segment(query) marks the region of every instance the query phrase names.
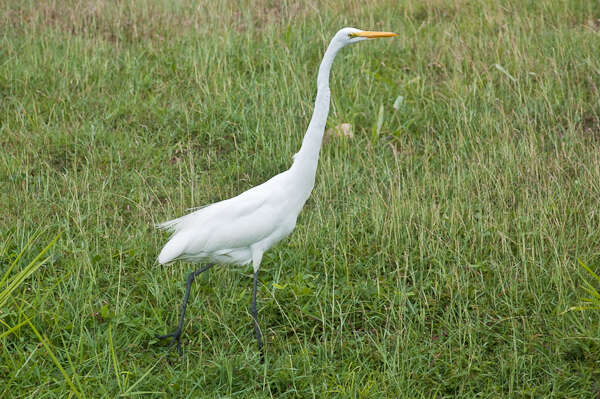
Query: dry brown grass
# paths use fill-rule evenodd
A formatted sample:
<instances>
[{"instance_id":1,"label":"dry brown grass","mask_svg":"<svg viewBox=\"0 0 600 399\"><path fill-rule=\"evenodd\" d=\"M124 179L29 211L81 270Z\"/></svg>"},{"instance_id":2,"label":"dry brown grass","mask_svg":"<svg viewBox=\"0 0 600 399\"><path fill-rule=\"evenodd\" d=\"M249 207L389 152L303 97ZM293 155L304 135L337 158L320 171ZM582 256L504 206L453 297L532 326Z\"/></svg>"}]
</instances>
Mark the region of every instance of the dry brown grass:
<instances>
[{"instance_id":1,"label":"dry brown grass","mask_svg":"<svg viewBox=\"0 0 600 399\"><path fill-rule=\"evenodd\" d=\"M454 21L461 12L470 7L464 0L458 0L453 4L440 0L427 0L416 5L411 2L404 4L389 0L375 2L330 0L322 1L315 0L305 1L294 0L284 1L262 0L223 1L163 0L51 0L38 2L31 0L8 0L0 4L0 30L7 32L22 31L44 32L49 29L81 36L103 39L116 42L161 39L191 32L205 33L230 31L241 32L256 32L271 28L284 28L290 24L301 25L307 18L316 19L322 23L325 15L344 16L339 23L350 24L359 20L374 28L384 24L373 17L383 8L402 9L405 17L419 23L440 23Z\"/></svg>"},{"instance_id":2,"label":"dry brown grass","mask_svg":"<svg viewBox=\"0 0 600 399\"><path fill-rule=\"evenodd\" d=\"M0 5L0 29L7 31L14 30L43 32L48 29L89 37L96 37L114 41L131 41L151 39L159 39L192 31L203 33L228 30L239 32L250 30L261 30L267 27L284 25L316 13L319 9L314 1L305 2L301 1L278 2L266 0L235 2L231 0L210 3L182 0L169 1L129 0L112 1L106 0L52 0L43 2L25 1L9 1Z\"/></svg>"}]
</instances>

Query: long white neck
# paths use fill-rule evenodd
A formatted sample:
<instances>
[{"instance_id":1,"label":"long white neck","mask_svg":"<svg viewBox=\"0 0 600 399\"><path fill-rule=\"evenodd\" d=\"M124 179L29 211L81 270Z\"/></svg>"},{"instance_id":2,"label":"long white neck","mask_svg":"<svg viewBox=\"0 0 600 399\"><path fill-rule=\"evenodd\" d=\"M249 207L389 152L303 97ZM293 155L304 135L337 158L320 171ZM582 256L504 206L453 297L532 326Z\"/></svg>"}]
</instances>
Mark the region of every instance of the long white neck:
<instances>
[{"instance_id":1,"label":"long white neck","mask_svg":"<svg viewBox=\"0 0 600 399\"><path fill-rule=\"evenodd\" d=\"M333 61L337 53L344 45L333 39L329 45L320 65L317 81L317 92L313 115L299 151L294 157L294 161L290 171L298 175L308 191L307 196L313 188L320 150L329 110L330 100L329 77Z\"/></svg>"}]
</instances>

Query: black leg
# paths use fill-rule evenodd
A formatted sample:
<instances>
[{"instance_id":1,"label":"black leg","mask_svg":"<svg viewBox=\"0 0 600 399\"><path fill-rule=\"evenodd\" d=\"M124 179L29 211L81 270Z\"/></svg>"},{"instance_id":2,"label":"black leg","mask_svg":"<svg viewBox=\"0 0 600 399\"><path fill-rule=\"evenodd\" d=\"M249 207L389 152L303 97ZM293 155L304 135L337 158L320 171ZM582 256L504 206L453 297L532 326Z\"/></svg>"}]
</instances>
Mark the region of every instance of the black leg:
<instances>
[{"instance_id":1,"label":"black leg","mask_svg":"<svg viewBox=\"0 0 600 399\"><path fill-rule=\"evenodd\" d=\"M260 354L260 360L261 364L264 363L264 355L262 347L262 338L257 318L256 300L257 288L257 283L258 271L255 271L254 273L253 290L251 308L251 314L253 318L254 322L254 328Z\"/></svg>"},{"instance_id":2,"label":"black leg","mask_svg":"<svg viewBox=\"0 0 600 399\"><path fill-rule=\"evenodd\" d=\"M173 332L165 335L155 335L159 339L172 338L169 344L169 348L173 346L177 342L177 349L180 355L182 355L182 351L180 339L182 333L185 314L191 286L196 276L214 266L214 264L209 264L206 266L198 270L191 272L188 276L186 286L186 291L184 297L183 304L181 312L177 329Z\"/></svg>"}]
</instances>

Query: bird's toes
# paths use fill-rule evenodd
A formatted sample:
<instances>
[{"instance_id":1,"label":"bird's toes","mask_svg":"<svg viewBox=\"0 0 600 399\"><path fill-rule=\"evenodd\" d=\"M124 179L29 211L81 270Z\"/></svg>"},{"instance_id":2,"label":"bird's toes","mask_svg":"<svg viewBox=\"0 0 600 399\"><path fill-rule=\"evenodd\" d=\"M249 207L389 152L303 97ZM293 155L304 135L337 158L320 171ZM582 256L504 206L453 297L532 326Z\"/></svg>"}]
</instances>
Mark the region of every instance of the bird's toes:
<instances>
[{"instance_id":1,"label":"bird's toes","mask_svg":"<svg viewBox=\"0 0 600 399\"><path fill-rule=\"evenodd\" d=\"M158 339L164 339L171 338L167 348L170 349L176 344L178 353L182 356L183 353L181 345L181 332L179 331L175 331L173 332L168 334L162 335L156 335L154 336Z\"/></svg>"},{"instance_id":2,"label":"bird's toes","mask_svg":"<svg viewBox=\"0 0 600 399\"><path fill-rule=\"evenodd\" d=\"M158 333L155 337L158 339L164 339L168 338L179 339L179 338L181 335L182 331L178 329L170 333L163 335L158 335Z\"/></svg>"}]
</instances>

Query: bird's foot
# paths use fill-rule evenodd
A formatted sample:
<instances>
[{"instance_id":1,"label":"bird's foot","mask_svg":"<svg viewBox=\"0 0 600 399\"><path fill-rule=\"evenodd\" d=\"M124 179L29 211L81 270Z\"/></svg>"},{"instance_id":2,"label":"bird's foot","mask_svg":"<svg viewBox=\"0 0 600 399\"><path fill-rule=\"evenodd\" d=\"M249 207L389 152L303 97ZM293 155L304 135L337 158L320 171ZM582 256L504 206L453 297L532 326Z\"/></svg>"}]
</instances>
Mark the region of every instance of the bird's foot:
<instances>
[{"instance_id":1,"label":"bird's foot","mask_svg":"<svg viewBox=\"0 0 600 399\"><path fill-rule=\"evenodd\" d=\"M158 339L162 339L171 338L171 340L168 346L168 350L169 349L176 343L177 350L180 356L184 355L182 349L181 344L181 340L180 340L182 332L179 328L177 330L171 333L164 335L156 335L155 337Z\"/></svg>"}]
</instances>

